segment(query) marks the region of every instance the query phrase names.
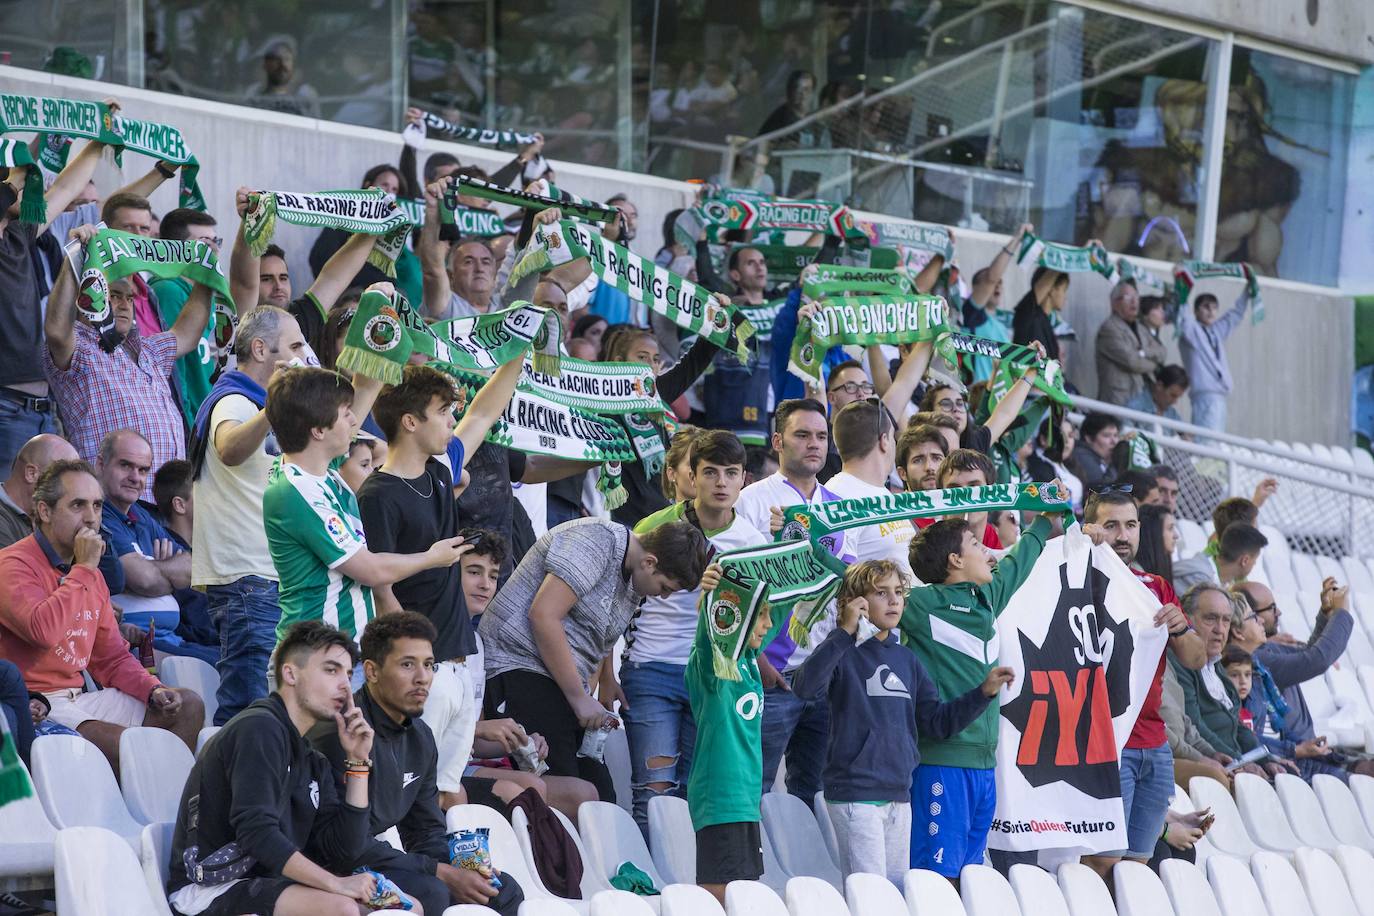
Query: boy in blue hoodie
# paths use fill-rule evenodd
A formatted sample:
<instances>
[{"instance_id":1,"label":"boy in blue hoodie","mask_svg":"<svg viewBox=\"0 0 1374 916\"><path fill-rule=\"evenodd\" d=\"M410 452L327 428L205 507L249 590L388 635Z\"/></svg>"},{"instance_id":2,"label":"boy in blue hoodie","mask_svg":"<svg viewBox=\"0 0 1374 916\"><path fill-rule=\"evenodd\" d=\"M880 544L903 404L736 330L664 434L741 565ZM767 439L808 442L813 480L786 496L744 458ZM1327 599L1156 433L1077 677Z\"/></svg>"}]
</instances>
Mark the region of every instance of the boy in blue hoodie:
<instances>
[{"instance_id":1,"label":"boy in blue hoodie","mask_svg":"<svg viewBox=\"0 0 1374 916\"><path fill-rule=\"evenodd\" d=\"M944 703L937 686L914 653L903 648L892 632L901 621L908 584L894 561L873 559L850 566L838 596L839 623L795 674L792 691L806 701L828 692L832 715L824 788L844 873L864 872L885 875L900 888L909 867L911 827L910 797L913 771L919 761L918 738L947 739L967 728L1014 676L1010 667L992 667L981 684ZM868 620L870 638L859 638L860 618Z\"/></svg>"}]
</instances>

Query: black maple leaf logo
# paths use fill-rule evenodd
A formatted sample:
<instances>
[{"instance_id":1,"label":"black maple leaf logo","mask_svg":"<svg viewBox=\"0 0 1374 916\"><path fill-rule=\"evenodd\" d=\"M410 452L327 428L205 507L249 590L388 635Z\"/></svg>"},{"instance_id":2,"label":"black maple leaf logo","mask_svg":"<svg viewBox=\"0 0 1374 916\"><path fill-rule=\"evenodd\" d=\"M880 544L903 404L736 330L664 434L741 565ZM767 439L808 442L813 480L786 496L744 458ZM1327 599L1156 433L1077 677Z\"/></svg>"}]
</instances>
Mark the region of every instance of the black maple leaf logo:
<instances>
[{"instance_id":1,"label":"black maple leaf logo","mask_svg":"<svg viewBox=\"0 0 1374 916\"><path fill-rule=\"evenodd\" d=\"M1112 719L1126 710L1130 702L1130 668L1134 647L1128 622L1116 622L1104 608L1109 580L1103 572L1090 565L1081 588L1069 585L1067 564L1060 564L1061 593L1041 646L1022 633L1019 638L1024 666L1020 696L1002 707L1001 712L1022 734L1017 753L1017 767L1033 787L1063 782L1094 798L1105 799L1120 795L1119 768Z\"/></svg>"}]
</instances>

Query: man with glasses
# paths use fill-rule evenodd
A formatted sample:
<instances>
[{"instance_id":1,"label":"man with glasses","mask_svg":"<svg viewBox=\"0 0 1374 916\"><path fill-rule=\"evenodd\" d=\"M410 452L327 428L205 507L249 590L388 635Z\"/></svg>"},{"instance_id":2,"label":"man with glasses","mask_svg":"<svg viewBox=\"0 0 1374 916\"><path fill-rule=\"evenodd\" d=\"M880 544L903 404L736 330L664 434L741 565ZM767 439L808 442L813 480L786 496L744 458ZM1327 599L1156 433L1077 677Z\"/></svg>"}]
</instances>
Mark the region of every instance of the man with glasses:
<instances>
[{"instance_id":1,"label":"man with glasses","mask_svg":"<svg viewBox=\"0 0 1374 916\"><path fill-rule=\"evenodd\" d=\"M1251 654L1255 669L1254 701L1245 703L1254 717L1254 726L1262 741L1278 755L1295 760L1299 773L1310 782L1317 773L1329 774L1348 782L1351 772L1374 776L1374 760L1350 758L1327 745L1325 737L1317 736L1311 712L1298 685L1325 673L1346 649L1353 627L1353 617L1348 608L1348 588L1338 586L1334 578L1327 577L1322 584L1321 603L1311 640L1306 644L1280 638L1277 628L1282 613L1270 588L1258 582L1244 582L1234 589L1245 599L1255 622L1232 630L1230 642ZM1277 722L1270 709L1278 710L1279 705L1267 697L1261 680L1267 677L1280 695L1286 714Z\"/></svg>"},{"instance_id":2,"label":"man with glasses","mask_svg":"<svg viewBox=\"0 0 1374 916\"><path fill-rule=\"evenodd\" d=\"M1233 612L1230 592L1213 583L1200 583L1187 591L1182 598L1183 610L1206 646L1207 662L1200 670L1190 670L1171 648L1168 652L1170 668L1183 692L1185 712L1207 744L1228 758L1222 763L1228 763L1261 746L1258 737L1240 723L1241 700L1220 663L1220 657L1232 629ZM1239 770L1262 776L1279 772L1283 768L1271 760L1262 769L1254 763L1247 764Z\"/></svg>"},{"instance_id":3,"label":"man with glasses","mask_svg":"<svg viewBox=\"0 0 1374 916\"><path fill-rule=\"evenodd\" d=\"M214 322L207 322L207 328L196 350L179 358L176 365L177 383L182 409L188 426L193 424L200 405L209 394L217 367L213 350ZM160 222L159 233L161 238L171 240L197 240L206 242L218 257L223 240L217 233L217 222L211 214L187 208L178 208L166 214ZM149 286L164 327L172 327L181 312L192 289L192 283L183 276L151 279Z\"/></svg>"}]
</instances>

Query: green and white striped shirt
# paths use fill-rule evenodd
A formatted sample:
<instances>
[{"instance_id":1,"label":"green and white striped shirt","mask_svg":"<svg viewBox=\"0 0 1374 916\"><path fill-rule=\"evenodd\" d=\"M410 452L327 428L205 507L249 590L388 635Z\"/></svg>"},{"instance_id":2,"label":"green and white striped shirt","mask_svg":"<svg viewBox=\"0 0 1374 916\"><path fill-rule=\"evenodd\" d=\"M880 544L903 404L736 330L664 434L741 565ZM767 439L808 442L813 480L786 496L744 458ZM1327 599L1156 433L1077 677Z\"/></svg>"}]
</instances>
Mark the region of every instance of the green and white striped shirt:
<instances>
[{"instance_id":1,"label":"green and white striped shirt","mask_svg":"<svg viewBox=\"0 0 1374 916\"><path fill-rule=\"evenodd\" d=\"M356 497L337 471L338 461L320 478L279 457L269 475L269 482L263 500L264 520L269 550L279 578L281 615L275 632L279 643L290 626L299 621L321 619L357 639L374 613L371 590L340 573L337 568L366 545Z\"/></svg>"}]
</instances>

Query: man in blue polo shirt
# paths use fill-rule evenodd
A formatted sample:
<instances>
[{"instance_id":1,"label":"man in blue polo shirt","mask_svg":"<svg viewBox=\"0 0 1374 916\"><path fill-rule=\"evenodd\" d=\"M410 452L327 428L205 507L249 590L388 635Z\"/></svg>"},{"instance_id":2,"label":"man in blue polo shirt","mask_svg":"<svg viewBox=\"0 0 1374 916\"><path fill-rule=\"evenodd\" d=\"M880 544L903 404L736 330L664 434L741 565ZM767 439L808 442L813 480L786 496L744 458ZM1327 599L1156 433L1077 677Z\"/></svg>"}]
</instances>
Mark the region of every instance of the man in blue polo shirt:
<instances>
[{"instance_id":1,"label":"man in blue polo shirt","mask_svg":"<svg viewBox=\"0 0 1374 916\"><path fill-rule=\"evenodd\" d=\"M147 440L136 430L124 429L109 432L100 443L96 467L105 497L101 528L119 560L125 579L124 590L112 598L124 624L144 631L154 626L154 647L168 654L195 656L213 665L218 660L218 648L187 642L175 633L182 619L176 591L190 588L191 553L176 542L172 535L146 506L138 502L152 470L153 452Z\"/></svg>"}]
</instances>

